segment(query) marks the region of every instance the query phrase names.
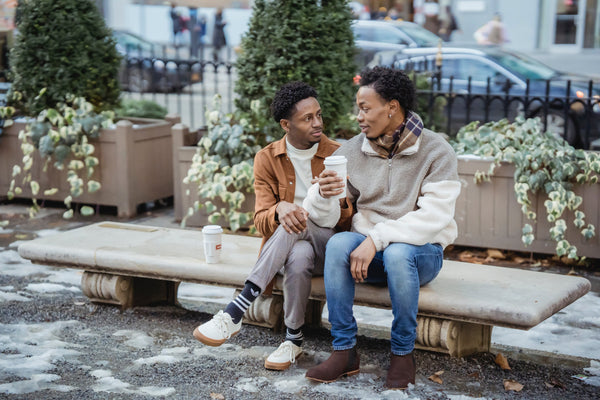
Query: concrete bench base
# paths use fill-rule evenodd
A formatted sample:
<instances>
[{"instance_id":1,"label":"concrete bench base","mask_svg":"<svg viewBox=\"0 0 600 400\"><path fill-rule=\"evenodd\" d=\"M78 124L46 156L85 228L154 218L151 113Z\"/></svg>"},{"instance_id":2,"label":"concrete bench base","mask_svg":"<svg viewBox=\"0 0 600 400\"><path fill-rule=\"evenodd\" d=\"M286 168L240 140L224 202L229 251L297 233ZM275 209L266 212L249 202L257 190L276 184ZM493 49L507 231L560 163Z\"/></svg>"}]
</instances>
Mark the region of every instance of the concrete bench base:
<instances>
[{"instance_id":1,"label":"concrete bench base","mask_svg":"<svg viewBox=\"0 0 600 400\"><path fill-rule=\"evenodd\" d=\"M82 290L92 301L128 307L161 303L177 304L178 283L183 281L224 286L241 289L258 253L261 238L231 235L223 235L222 260L217 264L205 264L201 232L195 231L104 222L23 243L18 250L22 257L41 264L83 269ZM435 280L421 288L419 302L417 348L462 356L490 349L492 326L500 326L526 330L538 324L588 292L591 284L583 278L444 260L443 269ZM282 280L279 276L272 296L258 298L245 315L246 322L279 330L283 328L282 307ZM387 288L368 284L357 284L354 304L380 308L391 309L391 302ZM322 276L312 279L311 301L307 310L306 320L308 324L319 325L325 300L325 291Z\"/></svg>"},{"instance_id":2,"label":"concrete bench base","mask_svg":"<svg viewBox=\"0 0 600 400\"><path fill-rule=\"evenodd\" d=\"M177 298L177 290L179 282L90 272L84 271L81 283L83 293L94 302L118 305L124 308L160 304L178 305ZM417 332L416 347L420 349L445 353L458 357L479 352L489 351L491 340L491 326L422 316L418 316L417 321L418 327ZM280 293L267 296L260 296L249 308L244 316L244 323L271 328L278 332L282 332L284 328L283 317L283 297ZM321 326L321 317L325 302L311 299L308 304L305 319L307 326ZM234 297L239 294L241 290L236 290Z\"/></svg>"},{"instance_id":3,"label":"concrete bench base","mask_svg":"<svg viewBox=\"0 0 600 400\"><path fill-rule=\"evenodd\" d=\"M81 281L81 288L83 293L94 302L118 305L127 308L138 306L157 304L177 304L177 291L179 282L161 280L92 272L84 271Z\"/></svg>"}]
</instances>

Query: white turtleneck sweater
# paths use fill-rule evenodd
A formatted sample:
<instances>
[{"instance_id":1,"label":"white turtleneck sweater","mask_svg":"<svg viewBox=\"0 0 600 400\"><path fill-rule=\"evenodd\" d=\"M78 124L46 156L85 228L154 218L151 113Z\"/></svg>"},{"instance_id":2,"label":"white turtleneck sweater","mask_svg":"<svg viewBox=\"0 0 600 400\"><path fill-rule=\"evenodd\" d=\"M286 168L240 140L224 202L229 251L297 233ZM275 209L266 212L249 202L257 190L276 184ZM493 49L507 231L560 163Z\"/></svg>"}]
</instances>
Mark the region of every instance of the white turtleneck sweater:
<instances>
[{"instance_id":1,"label":"white turtleneck sweater","mask_svg":"<svg viewBox=\"0 0 600 400\"><path fill-rule=\"evenodd\" d=\"M311 161L318 149L318 143L314 144L310 149L298 149L292 146L286 137L286 146L287 154L295 170L296 184L294 198L294 203L301 206L306 196L312 180Z\"/></svg>"}]
</instances>

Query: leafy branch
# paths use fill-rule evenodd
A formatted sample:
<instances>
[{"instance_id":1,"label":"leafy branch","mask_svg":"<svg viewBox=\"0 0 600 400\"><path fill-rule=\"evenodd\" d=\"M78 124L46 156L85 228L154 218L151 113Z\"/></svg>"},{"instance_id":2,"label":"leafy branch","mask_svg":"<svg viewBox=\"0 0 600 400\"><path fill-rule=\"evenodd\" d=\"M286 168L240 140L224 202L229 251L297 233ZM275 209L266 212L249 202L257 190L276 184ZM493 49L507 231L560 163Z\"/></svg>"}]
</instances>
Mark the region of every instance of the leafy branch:
<instances>
[{"instance_id":1,"label":"leafy branch","mask_svg":"<svg viewBox=\"0 0 600 400\"><path fill-rule=\"evenodd\" d=\"M101 128L111 125L114 114L110 111L105 111L99 114L94 111L93 106L83 98L70 95L63 102L59 102L56 108L49 108L41 111L37 117L26 125L25 130L20 131L18 137L21 141L21 150L23 154L22 162L13 166L12 171L12 178L7 195L9 199L21 194L24 186L29 185L32 195L33 204L30 208L30 216L39 211L37 197L42 189L39 183L33 179L32 173L37 151L43 163L42 171L46 172L50 164L59 171L66 170L66 179L70 188L70 194L63 200L68 209L62 216L69 219L73 216L72 201L86 192L91 193L98 191L101 187L100 182L91 179L95 169L99 164L99 160L94 155L95 146L89 140L98 138ZM93 208L84 205L80 211L82 215L86 216L94 214ZM42 191L44 196L50 196L58 193L58 188L47 188ZM43 89L38 96L43 96L45 91Z\"/></svg>"}]
</instances>

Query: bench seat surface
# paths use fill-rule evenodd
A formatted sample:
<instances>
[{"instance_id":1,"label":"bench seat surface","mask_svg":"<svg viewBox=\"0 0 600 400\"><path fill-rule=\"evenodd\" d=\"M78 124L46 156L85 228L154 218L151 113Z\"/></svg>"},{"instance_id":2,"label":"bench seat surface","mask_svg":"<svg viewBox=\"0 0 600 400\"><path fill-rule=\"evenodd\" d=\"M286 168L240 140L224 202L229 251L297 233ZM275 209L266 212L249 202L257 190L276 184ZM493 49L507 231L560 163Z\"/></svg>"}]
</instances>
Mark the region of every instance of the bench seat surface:
<instances>
[{"instance_id":1,"label":"bench seat surface","mask_svg":"<svg viewBox=\"0 0 600 400\"><path fill-rule=\"evenodd\" d=\"M204 259L201 231L163 228L131 224L103 222L22 243L19 247L19 255L36 263L82 269L91 271L177 281L204 283L235 287L242 287L249 272L256 260L261 240L255 236L223 235L221 263L207 264ZM435 280L420 289L419 314L489 325L529 329L590 291L590 283L585 278L444 260L443 269ZM355 304L387 308L392 308L386 287L363 284L357 284ZM313 279L311 298L325 300L325 294L322 276ZM275 289L282 289L280 279Z\"/></svg>"}]
</instances>

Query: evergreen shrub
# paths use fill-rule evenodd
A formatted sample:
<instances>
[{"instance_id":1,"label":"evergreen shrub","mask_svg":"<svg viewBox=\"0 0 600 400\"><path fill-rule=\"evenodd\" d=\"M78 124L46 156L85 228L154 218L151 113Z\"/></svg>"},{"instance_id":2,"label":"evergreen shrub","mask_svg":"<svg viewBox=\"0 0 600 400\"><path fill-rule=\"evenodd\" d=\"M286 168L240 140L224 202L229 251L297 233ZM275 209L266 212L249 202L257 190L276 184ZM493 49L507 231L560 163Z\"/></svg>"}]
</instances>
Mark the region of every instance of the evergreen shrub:
<instances>
[{"instance_id":1,"label":"evergreen shrub","mask_svg":"<svg viewBox=\"0 0 600 400\"><path fill-rule=\"evenodd\" d=\"M262 133L267 134L267 140L281 137L283 133L279 125L270 116L269 106L276 92L282 85L291 81L300 80L309 84L317 90L320 104L322 108L325 130L332 137L336 126L345 125L354 101L355 89L353 85L353 78L356 73L354 38L351 28L352 16L346 0L255 0L248 31L242 40L242 51L237 62L238 78L235 91L240 95L235 104L239 112L250 114L252 101L260 100L260 108L266 124Z\"/></svg>"},{"instance_id":2,"label":"evergreen shrub","mask_svg":"<svg viewBox=\"0 0 600 400\"><path fill-rule=\"evenodd\" d=\"M122 99L119 104L119 106L116 110L116 116L119 118L128 117L147 118L164 119L168 112L168 110L164 107L151 100L139 99Z\"/></svg>"},{"instance_id":3,"label":"evergreen shrub","mask_svg":"<svg viewBox=\"0 0 600 400\"><path fill-rule=\"evenodd\" d=\"M27 0L19 2L20 11L19 32L10 56L12 86L9 100L24 113L28 115L36 115L44 109L55 108L68 95L85 98L98 110L110 109L117 103L120 92L117 77L120 61L110 29L106 25L95 4L90 0Z\"/></svg>"}]
</instances>

